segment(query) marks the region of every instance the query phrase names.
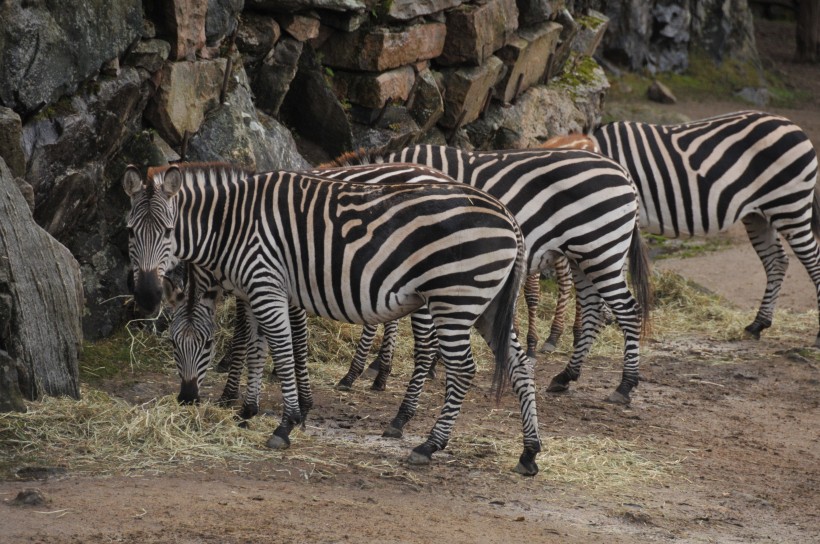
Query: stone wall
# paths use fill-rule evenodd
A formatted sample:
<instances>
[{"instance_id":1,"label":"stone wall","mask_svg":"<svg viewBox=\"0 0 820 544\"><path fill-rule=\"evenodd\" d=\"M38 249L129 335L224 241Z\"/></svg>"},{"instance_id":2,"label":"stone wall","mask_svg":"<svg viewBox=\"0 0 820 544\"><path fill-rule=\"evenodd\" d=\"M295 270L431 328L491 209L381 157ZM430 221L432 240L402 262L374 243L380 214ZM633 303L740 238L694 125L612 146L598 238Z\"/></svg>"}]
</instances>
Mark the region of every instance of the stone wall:
<instances>
[{"instance_id":1,"label":"stone wall","mask_svg":"<svg viewBox=\"0 0 820 544\"><path fill-rule=\"evenodd\" d=\"M557 134L581 129L596 122L608 82L590 57L606 29L606 18L575 14L575 3L563 0L392 0L111 0L89 15L89 3L79 0L28 2L11 0L0 3L0 151L38 224L71 251L80 265L85 302L83 331L90 340L109 334L135 311L126 302L127 243L123 220L128 204L119 187L119 178L129 162L145 167L177 160L228 161L261 171L283 168L297 169L357 147L379 145L398 147L417 142L447 142L464 147L530 146Z\"/></svg>"}]
</instances>

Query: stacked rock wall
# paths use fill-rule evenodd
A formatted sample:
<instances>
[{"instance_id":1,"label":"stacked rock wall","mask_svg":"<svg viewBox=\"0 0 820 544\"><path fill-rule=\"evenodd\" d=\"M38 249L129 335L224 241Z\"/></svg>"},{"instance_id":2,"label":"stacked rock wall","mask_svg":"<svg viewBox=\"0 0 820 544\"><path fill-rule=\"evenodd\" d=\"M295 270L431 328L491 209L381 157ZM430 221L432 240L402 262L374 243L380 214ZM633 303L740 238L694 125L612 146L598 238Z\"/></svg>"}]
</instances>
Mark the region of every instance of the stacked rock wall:
<instances>
[{"instance_id":1,"label":"stacked rock wall","mask_svg":"<svg viewBox=\"0 0 820 544\"><path fill-rule=\"evenodd\" d=\"M261 171L283 168L296 169L360 146L384 145L395 147L417 142L446 142L468 148L532 146L556 134L580 130L597 121L607 84L604 74L590 58L607 25L603 16L580 16L575 2L560 0L389 0L110 0L89 14L89 3L78 0L31 2L9 0L0 4L0 123L4 129L0 149L38 224L72 252L81 267L85 306L82 325L86 339L106 336L133 314L126 296L127 242L123 221L128 204L118 182L128 163L146 166L178 160L228 161Z\"/></svg>"}]
</instances>

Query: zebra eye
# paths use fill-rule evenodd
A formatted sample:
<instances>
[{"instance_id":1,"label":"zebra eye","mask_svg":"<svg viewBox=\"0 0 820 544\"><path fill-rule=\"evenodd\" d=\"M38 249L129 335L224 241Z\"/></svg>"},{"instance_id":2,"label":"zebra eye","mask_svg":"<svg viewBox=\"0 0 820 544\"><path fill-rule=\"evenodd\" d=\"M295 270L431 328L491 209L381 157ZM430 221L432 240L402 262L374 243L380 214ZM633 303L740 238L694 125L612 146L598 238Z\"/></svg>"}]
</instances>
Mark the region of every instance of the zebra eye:
<instances>
[{"instance_id":1,"label":"zebra eye","mask_svg":"<svg viewBox=\"0 0 820 544\"><path fill-rule=\"evenodd\" d=\"M165 229L165 237L170 237L173 231L173 228L171 227Z\"/></svg>"},{"instance_id":2,"label":"zebra eye","mask_svg":"<svg viewBox=\"0 0 820 544\"><path fill-rule=\"evenodd\" d=\"M133 227L130 227L130 226L126 228L129 238L133 238L134 236L134 231Z\"/></svg>"}]
</instances>

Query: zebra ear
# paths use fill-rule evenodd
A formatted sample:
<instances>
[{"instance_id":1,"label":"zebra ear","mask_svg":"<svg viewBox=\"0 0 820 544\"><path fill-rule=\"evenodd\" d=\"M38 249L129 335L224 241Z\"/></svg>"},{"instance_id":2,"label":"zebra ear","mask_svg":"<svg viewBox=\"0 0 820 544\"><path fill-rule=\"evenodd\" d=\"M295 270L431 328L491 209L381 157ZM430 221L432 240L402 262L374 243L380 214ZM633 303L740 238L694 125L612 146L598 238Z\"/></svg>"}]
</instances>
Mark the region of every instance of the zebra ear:
<instances>
[{"instance_id":1,"label":"zebra ear","mask_svg":"<svg viewBox=\"0 0 820 544\"><path fill-rule=\"evenodd\" d=\"M166 276L164 276L162 281L163 297L170 307L172 311L175 311L185 299L184 291L176 286L173 281Z\"/></svg>"},{"instance_id":2,"label":"zebra ear","mask_svg":"<svg viewBox=\"0 0 820 544\"><path fill-rule=\"evenodd\" d=\"M169 198L175 196L180 189L182 184L183 178L181 171L177 166L173 165L166 170L163 178L162 187L164 194Z\"/></svg>"},{"instance_id":3,"label":"zebra ear","mask_svg":"<svg viewBox=\"0 0 820 544\"><path fill-rule=\"evenodd\" d=\"M129 197L134 197L136 193L143 189L142 179L138 170L135 166L129 164L123 176L122 185L124 190Z\"/></svg>"}]
</instances>

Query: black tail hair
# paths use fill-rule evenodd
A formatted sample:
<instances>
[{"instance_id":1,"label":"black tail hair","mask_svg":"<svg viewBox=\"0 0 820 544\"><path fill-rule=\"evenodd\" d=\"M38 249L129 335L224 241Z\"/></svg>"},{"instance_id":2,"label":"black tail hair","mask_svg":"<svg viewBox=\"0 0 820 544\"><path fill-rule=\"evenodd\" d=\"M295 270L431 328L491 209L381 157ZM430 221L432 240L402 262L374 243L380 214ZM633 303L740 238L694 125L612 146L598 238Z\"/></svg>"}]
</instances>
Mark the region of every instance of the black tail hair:
<instances>
[{"instance_id":1,"label":"black tail hair","mask_svg":"<svg viewBox=\"0 0 820 544\"><path fill-rule=\"evenodd\" d=\"M496 347L495 352L495 365L492 386L495 391L496 402L500 402L505 387L508 379L508 363L510 356L510 348L512 337L517 298L524 275L525 262L524 255L524 242L521 233L516 228L518 237L518 252L514 266L507 278L505 283L493 302L497 309L493 321L493 342Z\"/></svg>"},{"instance_id":2,"label":"black tail hair","mask_svg":"<svg viewBox=\"0 0 820 544\"><path fill-rule=\"evenodd\" d=\"M643 336L649 332L650 309L653 302L653 296L650 281L651 274L647 248L641 236L636 222L630 244L628 255L629 259L629 272L637 301L641 308L641 315L642 319L641 334Z\"/></svg>"}]
</instances>

